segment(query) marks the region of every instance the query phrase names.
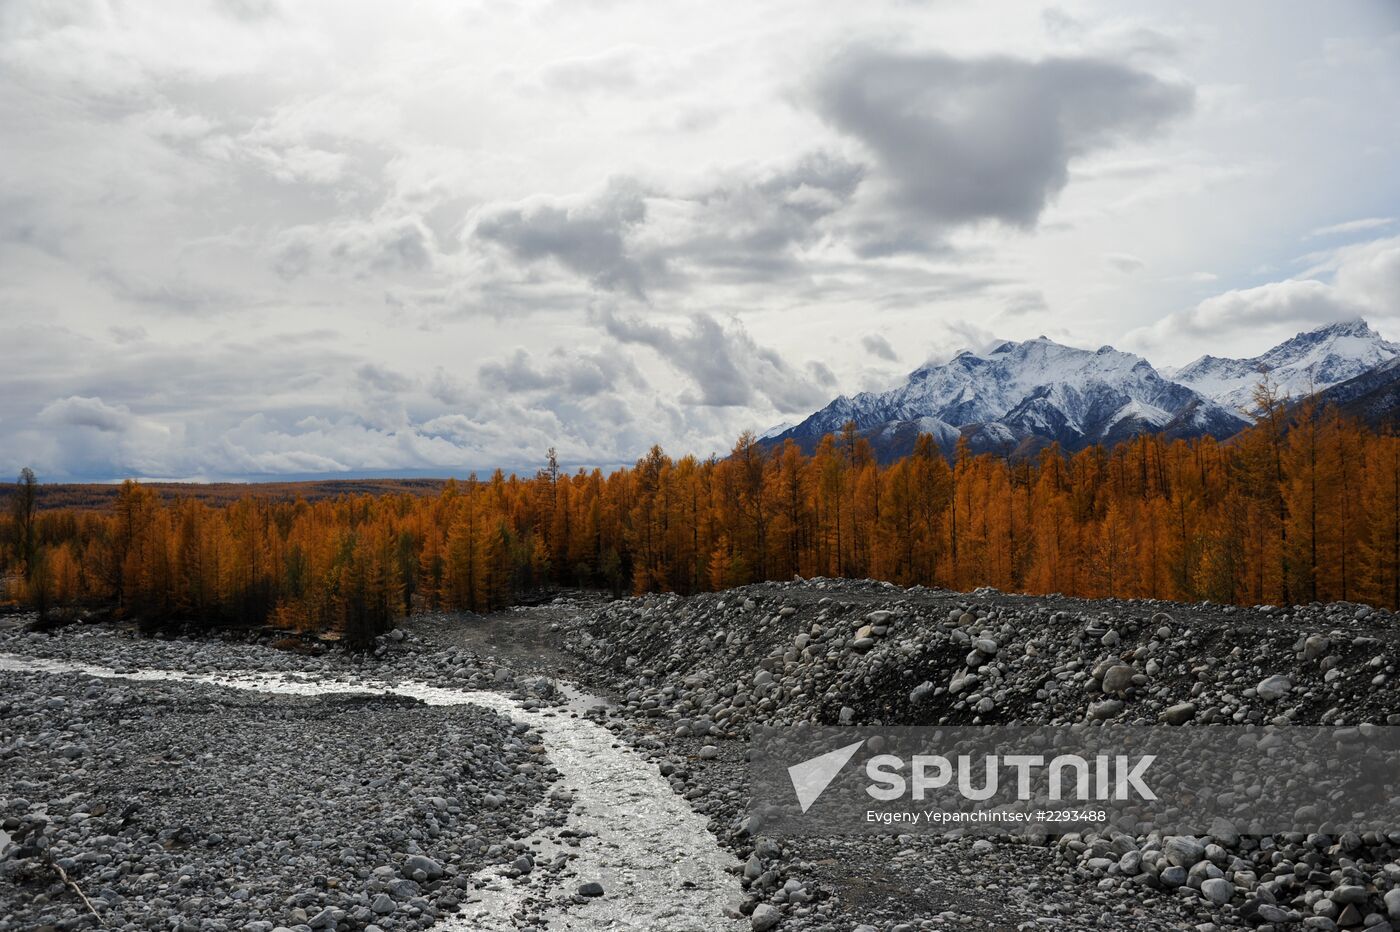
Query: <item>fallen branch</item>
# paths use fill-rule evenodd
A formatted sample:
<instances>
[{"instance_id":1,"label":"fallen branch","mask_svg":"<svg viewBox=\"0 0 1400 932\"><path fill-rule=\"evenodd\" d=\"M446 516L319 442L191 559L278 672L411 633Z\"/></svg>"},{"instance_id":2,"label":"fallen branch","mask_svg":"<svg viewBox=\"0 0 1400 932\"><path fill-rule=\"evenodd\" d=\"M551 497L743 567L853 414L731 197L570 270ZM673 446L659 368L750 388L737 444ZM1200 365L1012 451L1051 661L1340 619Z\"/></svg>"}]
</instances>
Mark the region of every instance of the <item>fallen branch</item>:
<instances>
[{"instance_id":1,"label":"fallen branch","mask_svg":"<svg viewBox=\"0 0 1400 932\"><path fill-rule=\"evenodd\" d=\"M100 928L106 928L102 918L91 902L78 885L53 858L51 852L45 851L46 859L49 866L57 873L61 880L75 892L96 919Z\"/></svg>"}]
</instances>

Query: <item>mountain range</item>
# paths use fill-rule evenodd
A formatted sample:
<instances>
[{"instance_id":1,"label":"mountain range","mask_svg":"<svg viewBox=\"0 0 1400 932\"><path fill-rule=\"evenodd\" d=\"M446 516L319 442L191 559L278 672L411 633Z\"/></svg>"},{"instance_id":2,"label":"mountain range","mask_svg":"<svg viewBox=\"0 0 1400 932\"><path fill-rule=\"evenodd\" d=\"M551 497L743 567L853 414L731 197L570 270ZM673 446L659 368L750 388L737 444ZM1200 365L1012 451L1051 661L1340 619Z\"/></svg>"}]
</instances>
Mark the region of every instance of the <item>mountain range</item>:
<instances>
[{"instance_id":1,"label":"mountain range","mask_svg":"<svg viewBox=\"0 0 1400 932\"><path fill-rule=\"evenodd\" d=\"M1053 442L1071 452L1094 444L1110 445L1143 433L1162 433L1171 438L1230 437L1248 425L1254 387L1266 376L1281 394L1297 400L1314 394L1372 423L1390 418L1400 397L1400 345L1385 340L1361 319L1332 324L1299 334L1256 357L1239 359L1206 355L1183 367L1158 369L1142 357L1106 346L1093 351L1064 345L1043 337L1022 342L1004 341L984 352L962 351L947 362L920 366L903 384L884 392L841 396L796 425L781 425L760 437L762 444L776 446L790 438L809 453L826 434L838 432L851 421L885 462L909 453L919 433L931 434L941 449L950 454L963 436L974 451L1026 456Z\"/></svg>"}]
</instances>

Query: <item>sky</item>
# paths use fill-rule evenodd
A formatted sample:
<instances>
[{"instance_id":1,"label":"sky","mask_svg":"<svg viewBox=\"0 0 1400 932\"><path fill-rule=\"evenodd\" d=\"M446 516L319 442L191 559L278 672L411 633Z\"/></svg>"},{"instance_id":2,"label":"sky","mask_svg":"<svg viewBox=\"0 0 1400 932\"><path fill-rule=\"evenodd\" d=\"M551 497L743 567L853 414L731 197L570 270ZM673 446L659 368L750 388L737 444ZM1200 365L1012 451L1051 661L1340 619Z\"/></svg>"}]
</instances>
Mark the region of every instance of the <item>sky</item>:
<instances>
[{"instance_id":1,"label":"sky","mask_svg":"<svg viewBox=\"0 0 1400 932\"><path fill-rule=\"evenodd\" d=\"M861 3L572 0L392 4L310 0L8 0L0 5L0 472L32 465L43 480L278 478L318 475L464 475L471 470L534 470L552 445L566 467L630 463L657 442L672 454L725 452L740 432L799 420L837 395L892 387L920 364L1003 339L1051 338L1075 346L1115 345L1166 368L1205 354L1252 356L1298 331L1360 314L1391 340L1400 336L1400 5L1389 1L968 3L867 0Z\"/></svg>"}]
</instances>

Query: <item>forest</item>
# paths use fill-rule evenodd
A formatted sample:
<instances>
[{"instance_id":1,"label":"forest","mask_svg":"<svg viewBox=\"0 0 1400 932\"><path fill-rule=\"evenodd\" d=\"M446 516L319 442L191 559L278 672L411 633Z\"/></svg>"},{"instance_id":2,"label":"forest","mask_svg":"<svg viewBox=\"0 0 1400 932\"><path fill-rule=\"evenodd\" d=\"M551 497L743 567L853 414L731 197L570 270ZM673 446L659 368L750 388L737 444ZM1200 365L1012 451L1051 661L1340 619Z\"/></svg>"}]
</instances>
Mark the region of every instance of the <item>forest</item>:
<instances>
[{"instance_id":1,"label":"forest","mask_svg":"<svg viewBox=\"0 0 1400 932\"><path fill-rule=\"evenodd\" d=\"M0 521L8 600L46 615L96 609L157 627L271 626L302 632L327 632L363 644L407 613L423 609L490 611L530 591L565 586L625 592L693 592L803 576L871 577L898 583L1091 597L1140 597L1242 604L1353 600L1393 609L1400 605L1400 440L1306 404L1290 406L1263 395L1255 425L1226 443L1145 435L1110 449L1094 446L1069 456L1052 446L1030 460L970 453L963 442L951 462L924 436L909 457L880 466L852 424L823 440L810 456L791 444L768 451L746 432L726 458L671 458L655 447L628 469L565 471L551 452L538 474L449 480L437 494L383 493L285 501L251 493L222 505L125 482L105 510L39 507L45 490L26 469Z\"/></svg>"}]
</instances>

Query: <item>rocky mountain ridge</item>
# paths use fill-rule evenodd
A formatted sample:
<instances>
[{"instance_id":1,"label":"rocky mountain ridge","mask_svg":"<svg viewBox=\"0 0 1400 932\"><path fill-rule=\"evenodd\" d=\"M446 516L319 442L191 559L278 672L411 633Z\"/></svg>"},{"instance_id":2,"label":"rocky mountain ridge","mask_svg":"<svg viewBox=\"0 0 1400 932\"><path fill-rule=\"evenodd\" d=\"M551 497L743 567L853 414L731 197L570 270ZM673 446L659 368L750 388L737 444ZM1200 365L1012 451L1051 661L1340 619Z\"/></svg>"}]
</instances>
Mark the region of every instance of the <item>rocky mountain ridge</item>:
<instances>
[{"instance_id":1,"label":"rocky mountain ridge","mask_svg":"<svg viewBox=\"0 0 1400 932\"><path fill-rule=\"evenodd\" d=\"M791 438L809 453L826 434L838 432L850 421L871 443L883 462L910 453L919 434L931 434L943 452L951 454L962 437L974 451L1026 456L1053 442L1072 452L1094 444L1111 445L1144 433L1162 433L1172 438L1230 437L1248 425L1253 388L1265 378L1282 394L1296 398L1328 390L1383 370L1385 385L1400 377L1389 364L1400 358L1400 345L1385 340L1364 321L1353 319L1301 333L1258 356L1245 359L1205 356L1179 369L1157 369L1144 358L1106 345L1093 351L1062 345L1043 336L1022 342L1005 341L982 353L964 350L945 363L929 363L913 371L905 383L885 392L840 396L798 424L766 431L760 441L774 447ZM1368 384L1358 396L1378 387Z\"/></svg>"}]
</instances>

